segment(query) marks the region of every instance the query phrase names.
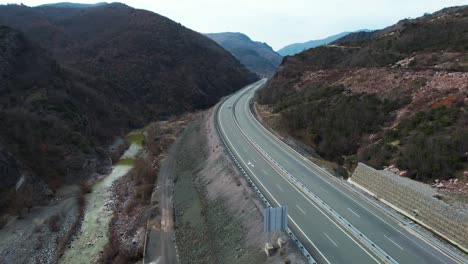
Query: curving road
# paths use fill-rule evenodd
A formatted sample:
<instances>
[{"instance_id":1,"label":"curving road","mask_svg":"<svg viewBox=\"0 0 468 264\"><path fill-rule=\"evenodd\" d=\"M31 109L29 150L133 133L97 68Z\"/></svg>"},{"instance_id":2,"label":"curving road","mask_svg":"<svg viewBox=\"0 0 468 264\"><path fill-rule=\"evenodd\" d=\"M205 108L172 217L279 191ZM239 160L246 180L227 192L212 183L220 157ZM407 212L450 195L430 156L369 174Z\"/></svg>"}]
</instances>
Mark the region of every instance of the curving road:
<instances>
[{"instance_id":1,"label":"curving road","mask_svg":"<svg viewBox=\"0 0 468 264\"><path fill-rule=\"evenodd\" d=\"M226 99L219 107L217 114L217 124L222 137L241 165L273 206L288 206L290 228L298 237L317 262L324 263L463 263L442 246L434 245L405 225L391 217L352 189L327 173L282 142L261 125L251 113L249 104L256 91L262 87L266 80L262 80L248 86Z\"/></svg>"}]
</instances>

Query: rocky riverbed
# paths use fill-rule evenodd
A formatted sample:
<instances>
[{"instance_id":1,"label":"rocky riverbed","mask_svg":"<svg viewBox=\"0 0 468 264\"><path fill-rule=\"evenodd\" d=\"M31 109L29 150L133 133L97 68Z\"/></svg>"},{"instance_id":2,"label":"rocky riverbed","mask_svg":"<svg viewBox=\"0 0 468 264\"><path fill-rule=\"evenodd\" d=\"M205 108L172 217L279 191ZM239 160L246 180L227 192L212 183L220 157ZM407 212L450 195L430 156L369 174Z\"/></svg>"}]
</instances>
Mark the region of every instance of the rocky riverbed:
<instances>
[{"instance_id":1,"label":"rocky riverbed","mask_svg":"<svg viewBox=\"0 0 468 264\"><path fill-rule=\"evenodd\" d=\"M112 186L114 182L126 174L132 169L134 160L139 152L142 148L142 144L143 138L142 131L136 131L129 134L130 146L125 152L115 166L113 166L111 174L95 184L92 188L91 192L85 196L86 207L84 216L81 227L61 259L59 263L92 263L97 261L104 247L108 242L108 230L110 221L113 215L112 206L113 201L112 196Z\"/></svg>"}]
</instances>

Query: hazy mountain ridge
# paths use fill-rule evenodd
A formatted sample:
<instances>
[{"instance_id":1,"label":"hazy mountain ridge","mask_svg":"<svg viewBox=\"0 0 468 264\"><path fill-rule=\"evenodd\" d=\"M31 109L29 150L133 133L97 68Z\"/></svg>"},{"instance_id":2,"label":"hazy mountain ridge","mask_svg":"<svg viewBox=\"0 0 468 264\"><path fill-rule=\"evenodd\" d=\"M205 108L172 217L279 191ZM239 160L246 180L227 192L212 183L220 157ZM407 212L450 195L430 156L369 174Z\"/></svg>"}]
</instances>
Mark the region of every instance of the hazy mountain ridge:
<instances>
[{"instance_id":1,"label":"hazy mountain ridge","mask_svg":"<svg viewBox=\"0 0 468 264\"><path fill-rule=\"evenodd\" d=\"M76 8L80 8L93 7L108 4L105 2L103 2L92 4L74 3L70 2L58 2L60 3L55 3L39 5L38 7L61 7Z\"/></svg>"},{"instance_id":2,"label":"hazy mountain ridge","mask_svg":"<svg viewBox=\"0 0 468 264\"><path fill-rule=\"evenodd\" d=\"M405 19L392 26L372 34L355 38L345 38L335 45L318 47L284 59L276 74L259 94L260 102L271 106L274 112L280 115L280 126L284 127L285 133L290 134L316 149L319 154L344 166L351 171L358 160L378 168L394 164L408 171L408 176L421 181L426 181L437 178L442 179L459 176L468 168L466 153L468 149L467 113L468 75L468 6L450 8L415 19Z\"/></svg>"},{"instance_id":3,"label":"hazy mountain ridge","mask_svg":"<svg viewBox=\"0 0 468 264\"><path fill-rule=\"evenodd\" d=\"M286 46L278 50L277 52L283 56L289 56L294 55L308 49L313 48L319 46L328 44L340 38L349 34L351 33L349 32L343 32L338 34L327 37L323 39L315 40L308 41L303 43L294 43Z\"/></svg>"},{"instance_id":4,"label":"hazy mountain ridge","mask_svg":"<svg viewBox=\"0 0 468 264\"><path fill-rule=\"evenodd\" d=\"M249 37L241 33L226 32L224 33L209 33L205 35L215 41L225 49L230 52L245 66L251 71L260 76L272 76L278 65L281 63L282 57L271 48L268 44L251 40Z\"/></svg>"},{"instance_id":5,"label":"hazy mountain ridge","mask_svg":"<svg viewBox=\"0 0 468 264\"><path fill-rule=\"evenodd\" d=\"M376 35L381 31L379 30L372 30L374 31L368 30L359 30L361 31L352 32L341 37L327 44L334 45L338 45L341 43L353 41L359 41L357 40L367 39L372 37Z\"/></svg>"},{"instance_id":6,"label":"hazy mountain ridge","mask_svg":"<svg viewBox=\"0 0 468 264\"><path fill-rule=\"evenodd\" d=\"M86 8L50 7L30 7L14 5L0 6L0 25L7 25L13 28L0 27L0 56L1 102L0 123L3 128L0 133L1 156L13 157L1 161L7 168L18 168L33 175L27 179L38 179L54 188L67 181L76 182L109 164L109 153L103 148L115 137L142 126L153 120L163 119L176 114L212 106L222 97L256 80L256 76L248 71L231 55L211 40L166 18L148 11L134 9L122 4L107 4ZM1 188L3 192L11 192L11 184ZM10 175L15 178L25 174Z\"/></svg>"}]
</instances>

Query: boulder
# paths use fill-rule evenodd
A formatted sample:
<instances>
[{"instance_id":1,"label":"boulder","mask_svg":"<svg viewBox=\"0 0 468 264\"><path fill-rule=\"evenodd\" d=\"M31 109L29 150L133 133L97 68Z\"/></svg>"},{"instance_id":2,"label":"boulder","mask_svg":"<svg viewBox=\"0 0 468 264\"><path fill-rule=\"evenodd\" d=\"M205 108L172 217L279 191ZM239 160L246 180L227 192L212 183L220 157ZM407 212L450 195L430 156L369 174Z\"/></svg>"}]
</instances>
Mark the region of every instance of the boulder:
<instances>
[{"instance_id":1,"label":"boulder","mask_svg":"<svg viewBox=\"0 0 468 264\"><path fill-rule=\"evenodd\" d=\"M286 246L287 242L287 240L283 238L279 237L281 238L278 238L277 243L279 248L282 248Z\"/></svg>"},{"instance_id":2,"label":"boulder","mask_svg":"<svg viewBox=\"0 0 468 264\"><path fill-rule=\"evenodd\" d=\"M399 176L403 177L407 177L408 175L408 171L404 170L405 171L400 171Z\"/></svg>"},{"instance_id":3,"label":"boulder","mask_svg":"<svg viewBox=\"0 0 468 264\"><path fill-rule=\"evenodd\" d=\"M272 244L270 243L265 243L265 249L264 247L265 252L268 257L272 256L274 254L274 250L275 250Z\"/></svg>"}]
</instances>

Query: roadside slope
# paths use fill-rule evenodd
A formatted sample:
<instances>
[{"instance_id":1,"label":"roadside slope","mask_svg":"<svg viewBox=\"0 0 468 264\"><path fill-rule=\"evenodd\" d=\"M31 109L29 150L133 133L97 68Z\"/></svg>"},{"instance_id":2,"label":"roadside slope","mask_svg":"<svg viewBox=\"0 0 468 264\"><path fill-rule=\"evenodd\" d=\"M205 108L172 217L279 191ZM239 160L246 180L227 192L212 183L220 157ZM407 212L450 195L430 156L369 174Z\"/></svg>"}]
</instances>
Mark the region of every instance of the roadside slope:
<instances>
[{"instance_id":1,"label":"roadside slope","mask_svg":"<svg viewBox=\"0 0 468 264\"><path fill-rule=\"evenodd\" d=\"M201 263L283 263L288 259L293 263L304 263L303 258L291 242L285 249L272 257L267 258L262 249L266 241L274 242L279 234L275 234L270 238L263 230L262 204L246 181L227 157L224 149L218 137L214 124L214 110L212 109L190 125L181 140L175 172L176 173L174 198L176 222L176 241L180 262Z\"/></svg>"}]
</instances>

